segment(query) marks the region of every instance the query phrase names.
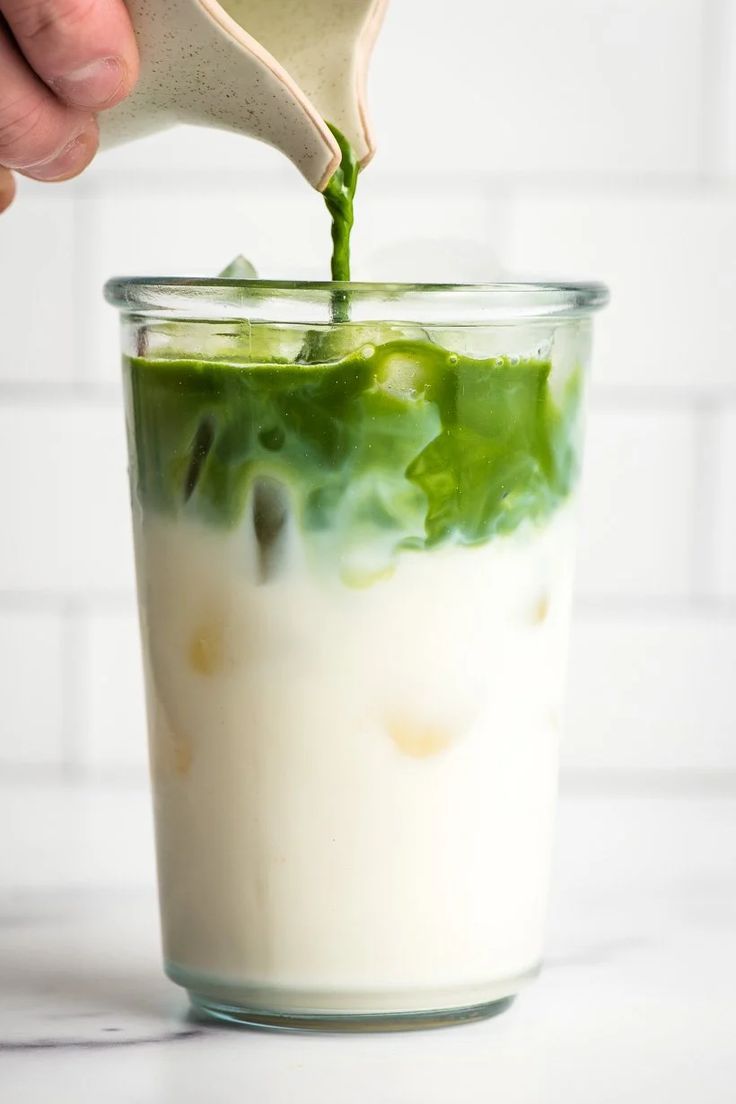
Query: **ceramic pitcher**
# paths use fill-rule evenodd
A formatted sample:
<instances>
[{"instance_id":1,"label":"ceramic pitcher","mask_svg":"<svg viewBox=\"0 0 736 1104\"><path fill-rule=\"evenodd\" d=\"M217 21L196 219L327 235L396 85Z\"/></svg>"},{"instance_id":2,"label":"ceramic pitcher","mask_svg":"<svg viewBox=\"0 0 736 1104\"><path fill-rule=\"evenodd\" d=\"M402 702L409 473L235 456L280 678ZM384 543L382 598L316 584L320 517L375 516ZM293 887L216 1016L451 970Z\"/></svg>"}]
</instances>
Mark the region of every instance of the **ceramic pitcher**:
<instances>
[{"instance_id":1,"label":"ceramic pitcher","mask_svg":"<svg viewBox=\"0 0 736 1104\"><path fill-rule=\"evenodd\" d=\"M365 81L370 53L388 0L130 0L126 0L136 32L141 58L141 76L133 95L100 118L102 146L107 147L185 122L233 131L264 141L282 151L316 189L323 189L339 162L339 150L325 119L344 132L364 165L372 156L374 145L365 106Z\"/></svg>"}]
</instances>

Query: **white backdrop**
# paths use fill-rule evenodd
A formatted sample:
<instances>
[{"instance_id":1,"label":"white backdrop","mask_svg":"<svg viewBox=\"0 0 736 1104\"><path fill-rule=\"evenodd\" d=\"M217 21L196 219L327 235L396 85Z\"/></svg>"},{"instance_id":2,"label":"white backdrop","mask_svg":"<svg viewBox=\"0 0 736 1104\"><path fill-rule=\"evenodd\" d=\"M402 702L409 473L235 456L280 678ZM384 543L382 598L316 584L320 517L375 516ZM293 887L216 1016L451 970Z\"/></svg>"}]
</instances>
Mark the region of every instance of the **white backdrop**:
<instances>
[{"instance_id":1,"label":"white backdrop","mask_svg":"<svg viewBox=\"0 0 736 1104\"><path fill-rule=\"evenodd\" d=\"M503 271L605 279L612 286L613 305L598 321L564 768L567 780L578 787L736 785L736 169L736 0L453 0L394 0L375 57L370 89L380 152L361 181L354 268L356 278L489 279ZM112 273L214 273L242 250L266 277L326 275L329 233L321 201L275 152L229 135L181 129L105 154L79 182L58 186L22 184L17 206L0 220L0 773L144 781L145 746L118 372L116 319L101 299L101 284Z\"/></svg>"}]
</instances>

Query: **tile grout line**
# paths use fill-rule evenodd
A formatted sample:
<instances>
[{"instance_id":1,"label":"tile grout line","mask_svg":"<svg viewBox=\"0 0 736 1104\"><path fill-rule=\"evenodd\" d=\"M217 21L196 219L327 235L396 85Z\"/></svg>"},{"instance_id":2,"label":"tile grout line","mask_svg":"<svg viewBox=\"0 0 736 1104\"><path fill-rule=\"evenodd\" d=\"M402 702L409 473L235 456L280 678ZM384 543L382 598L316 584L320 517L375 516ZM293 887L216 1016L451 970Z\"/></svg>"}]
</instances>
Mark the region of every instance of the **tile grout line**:
<instances>
[{"instance_id":1,"label":"tile grout line","mask_svg":"<svg viewBox=\"0 0 736 1104\"><path fill-rule=\"evenodd\" d=\"M113 383L108 384L79 380L66 383L44 383L10 382L4 381L0 382L0 402L7 407L12 405L42 407L52 405L54 409L63 408L75 408L81 405L98 406L111 409L120 407L120 389Z\"/></svg>"},{"instance_id":2,"label":"tile grout line","mask_svg":"<svg viewBox=\"0 0 736 1104\"><path fill-rule=\"evenodd\" d=\"M72 221L73 243L71 270L71 277L73 291L72 376L68 386L77 387L83 375L83 363L81 358L83 335L83 298L80 294L81 279L83 264L83 255L84 225L85 221L78 189L75 189L72 199ZM52 389L46 388L46 395L50 397Z\"/></svg>"},{"instance_id":3,"label":"tile grout line","mask_svg":"<svg viewBox=\"0 0 736 1104\"><path fill-rule=\"evenodd\" d=\"M575 599L573 609L573 620L586 622L600 620L630 621L635 618L670 620L692 617L707 619L711 624L716 620L727 623L736 622L736 599L706 595L692 595L684 598L637 595L601 594L580 596Z\"/></svg>"},{"instance_id":4,"label":"tile grout line","mask_svg":"<svg viewBox=\"0 0 736 1104\"><path fill-rule=\"evenodd\" d=\"M552 174L541 169L506 173L479 169L468 178L467 188L513 192L524 191L569 195L570 190L625 197L659 195L688 197L711 196L717 191L729 197L734 192L727 181L704 175L701 167L699 171L666 170L646 173L560 171ZM243 169L212 167L187 171L184 184L180 179L172 182L171 172L163 168L98 169L92 180L81 180L77 193L81 199L108 194L153 191L161 195L173 193L179 195L203 193L210 197L243 193ZM375 185L375 195L392 193L398 188L411 188L422 197L444 192L450 182L457 182L450 173L438 170L431 185L427 184L426 172L386 171ZM271 174L248 175L247 191L291 194L293 189L291 180Z\"/></svg>"},{"instance_id":5,"label":"tile grout line","mask_svg":"<svg viewBox=\"0 0 736 1104\"><path fill-rule=\"evenodd\" d=\"M150 789L149 773L145 765L138 767L99 767L70 771L60 770L57 766L2 763L0 767L0 785L32 785L45 784L60 785L65 788L101 792L144 792Z\"/></svg>"},{"instance_id":6,"label":"tile grout line","mask_svg":"<svg viewBox=\"0 0 736 1104\"><path fill-rule=\"evenodd\" d=\"M690 514L691 518L690 539L690 592L695 599L708 601L715 593L716 560L714 538L717 509L716 496L716 482L719 421L716 406L711 402L702 402L695 407L694 477Z\"/></svg>"},{"instance_id":7,"label":"tile grout line","mask_svg":"<svg viewBox=\"0 0 736 1104\"><path fill-rule=\"evenodd\" d=\"M679 386L648 384L597 384L593 382L588 403L593 410L627 411L646 413L653 410L672 411L692 408L716 402L722 406L736 405L736 385L721 384L711 387L688 384Z\"/></svg>"},{"instance_id":8,"label":"tile grout line","mask_svg":"<svg viewBox=\"0 0 736 1104\"><path fill-rule=\"evenodd\" d=\"M83 291L85 273L91 270L90 223L85 191L77 184L75 195L74 213L75 259L73 276L74 282L74 337L75 385L84 392L89 389L96 391L99 386L92 375L87 350L88 343L87 332L89 324Z\"/></svg>"},{"instance_id":9,"label":"tile grout line","mask_svg":"<svg viewBox=\"0 0 736 1104\"><path fill-rule=\"evenodd\" d=\"M563 764L560 771L560 796L597 798L609 796L622 797L643 797L678 798L699 797L736 799L736 770L729 768L635 768L605 767L601 768L567 767Z\"/></svg>"},{"instance_id":10,"label":"tile grout line","mask_svg":"<svg viewBox=\"0 0 736 1104\"><path fill-rule=\"evenodd\" d=\"M64 616L69 610L75 610L82 616L88 616L93 612L112 614L135 610L135 591L105 590L84 592L77 595L51 589L26 590L12 589L4 590L0 589L0 612L26 612L30 613L51 612Z\"/></svg>"},{"instance_id":11,"label":"tile grout line","mask_svg":"<svg viewBox=\"0 0 736 1104\"><path fill-rule=\"evenodd\" d=\"M703 39L701 46L700 156L702 178L705 183L715 178L725 169L724 146L726 123L726 99L728 87L728 47L726 30L729 22L728 0L704 0L701 11Z\"/></svg>"},{"instance_id":12,"label":"tile grout line","mask_svg":"<svg viewBox=\"0 0 736 1104\"><path fill-rule=\"evenodd\" d=\"M488 248L491 260L496 262L503 268L502 259L508 256L512 236L511 228L514 200L514 190L506 185L484 181L478 192L482 198L484 207L484 241Z\"/></svg>"},{"instance_id":13,"label":"tile grout line","mask_svg":"<svg viewBox=\"0 0 736 1104\"><path fill-rule=\"evenodd\" d=\"M84 628L85 612L84 603L75 599L66 599L63 606L62 655L62 770L65 778L73 780L82 772L83 759L84 687L84 672L86 664L86 642Z\"/></svg>"}]
</instances>

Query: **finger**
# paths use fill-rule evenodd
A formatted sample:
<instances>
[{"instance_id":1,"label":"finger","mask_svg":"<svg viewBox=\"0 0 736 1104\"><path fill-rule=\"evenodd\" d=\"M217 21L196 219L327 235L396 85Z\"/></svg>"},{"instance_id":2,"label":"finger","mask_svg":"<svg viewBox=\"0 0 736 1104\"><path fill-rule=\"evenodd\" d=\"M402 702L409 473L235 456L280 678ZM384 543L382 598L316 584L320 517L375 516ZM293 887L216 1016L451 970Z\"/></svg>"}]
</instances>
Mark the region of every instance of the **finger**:
<instances>
[{"instance_id":1,"label":"finger","mask_svg":"<svg viewBox=\"0 0 736 1104\"><path fill-rule=\"evenodd\" d=\"M15 195L15 183L12 173L8 170L0 167L0 214L9 207L13 200Z\"/></svg>"},{"instance_id":2,"label":"finger","mask_svg":"<svg viewBox=\"0 0 736 1104\"><path fill-rule=\"evenodd\" d=\"M131 91L138 74L138 52L130 19L123 0L0 0L0 7L19 47L36 73L68 105L97 111L113 106Z\"/></svg>"},{"instance_id":3,"label":"finger","mask_svg":"<svg viewBox=\"0 0 736 1104\"><path fill-rule=\"evenodd\" d=\"M39 165L17 170L23 175L35 180L47 182L61 182L79 175L93 160L97 152L99 141L99 134L96 122L92 121L84 131L64 147L61 152L49 161Z\"/></svg>"},{"instance_id":4,"label":"finger","mask_svg":"<svg viewBox=\"0 0 736 1104\"><path fill-rule=\"evenodd\" d=\"M62 179L75 174L75 165L81 170L90 160L96 146L96 123L90 113L75 110L60 103L33 73L0 23L0 165L20 170L39 179Z\"/></svg>"}]
</instances>

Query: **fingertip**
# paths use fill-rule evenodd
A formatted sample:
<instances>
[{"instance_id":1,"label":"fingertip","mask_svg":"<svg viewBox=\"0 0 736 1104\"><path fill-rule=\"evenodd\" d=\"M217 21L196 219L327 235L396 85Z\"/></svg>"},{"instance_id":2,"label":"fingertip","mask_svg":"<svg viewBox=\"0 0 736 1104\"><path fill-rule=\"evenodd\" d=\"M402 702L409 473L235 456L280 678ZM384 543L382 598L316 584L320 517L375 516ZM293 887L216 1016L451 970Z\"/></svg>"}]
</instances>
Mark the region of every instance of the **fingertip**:
<instances>
[{"instance_id":1,"label":"fingertip","mask_svg":"<svg viewBox=\"0 0 736 1104\"><path fill-rule=\"evenodd\" d=\"M99 139L97 122L93 119L82 132L75 137L59 154L47 162L24 170L24 175L36 180L46 182L62 182L76 177L91 163L97 151Z\"/></svg>"},{"instance_id":2,"label":"fingertip","mask_svg":"<svg viewBox=\"0 0 736 1104\"><path fill-rule=\"evenodd\" d=\"M12 173L8 169L0 168L0 214L4 212L12 203L15 197L16 189L15 181Z\"/></svg>"}]
</instances>

